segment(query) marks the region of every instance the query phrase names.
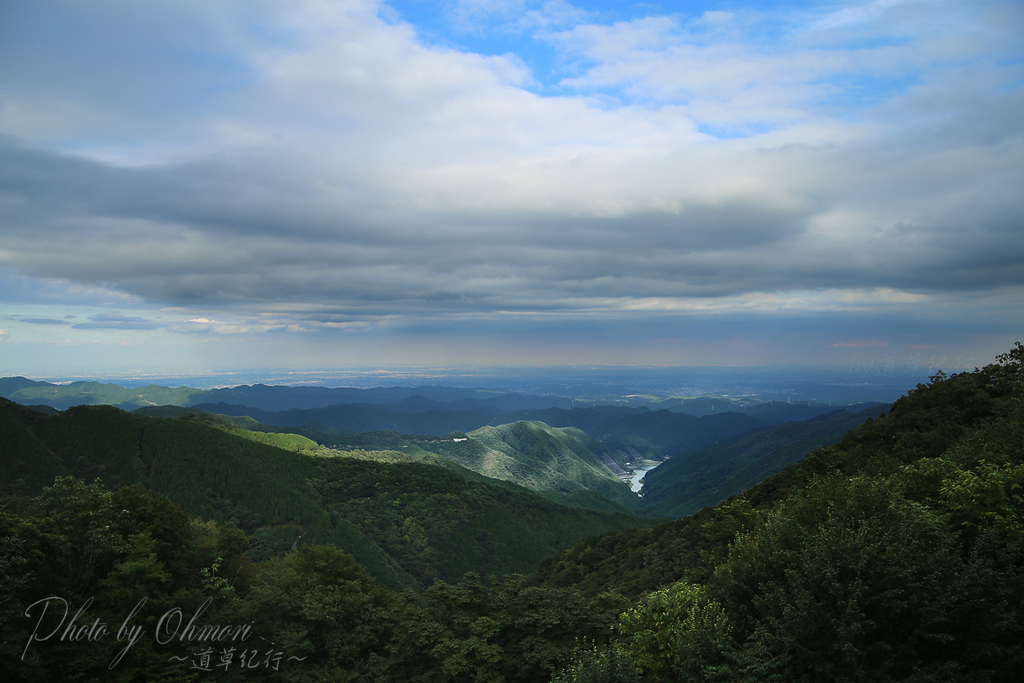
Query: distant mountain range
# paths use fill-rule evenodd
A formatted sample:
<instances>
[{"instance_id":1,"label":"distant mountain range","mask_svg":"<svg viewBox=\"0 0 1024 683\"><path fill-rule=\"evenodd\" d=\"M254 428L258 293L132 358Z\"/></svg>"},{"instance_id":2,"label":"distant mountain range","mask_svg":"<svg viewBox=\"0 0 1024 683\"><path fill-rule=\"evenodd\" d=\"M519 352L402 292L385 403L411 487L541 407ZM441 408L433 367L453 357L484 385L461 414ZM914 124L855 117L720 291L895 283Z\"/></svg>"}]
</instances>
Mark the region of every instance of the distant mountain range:
<instances>
[{"instance_id":1,"label":"distant mountain range","mask_svg":"<svg viewBox=\"0 0 1024 683\"><path fill-rule=\"evenodd\" d=\"M470 411L482 414L496 414L513 410L572 406L572 398L527 396L492 390L429 386L357 389L345 388L270 386L258 384L215 389L173 388L155 385L127 388L115 384L90 381L81 381L62 384L35 381L22 377L0 378L0 396L25 405L47 405L61 410L76 405L113 405L126 410L147 406L162 405L192 406L203 403L219 403L236 404L271 412L320 408L341 404L390 404L390 410L397 412L422 412L431 410Z\"/></svg>"},{"instance_id":2,"label":"distant mountain range","mask_svg":"<svg viewBox=\"0 0 1024 683\"><path fill-rule=\"evenodd\" d=\"M425 589L437 578L457 582L467 570L496 575L530 571L541 559L587 535L649 524L644 519L621 512L600 512L562 504L510 482L490 479L436 454L393 451L328 451L300 436L248 432L209 416L183 411L175 419L132 414L110 406L80 406L50 415L0 398L0 494L36 495L59 476L71 475L90 482L99 477L111 489L138 483L171 499L192 516L236 524L245 532L256 560L282 554L301 539L306 543L329 543L347 551L386 587ZM526 430L558 451L556 435L529 425ZM500 438L488 435L488 443L501 449ZM609 484L625 487L608 474Z\"/></svg>"},{"instance_id":3,"label":"distant mountain range","mask_svg":"<svg viewBox=\"0 0 1024 683\"><path fill-rule=\"evenodd\" d=\"M721 411L716 397L700 417L652 406L638 412L612 407L522 409L501 415L542 412L554 421L584 423L589 429L525 419L441 435L343 431L312 422L294 428L260 424L251 415L222 416L179 405L149 406L130 412L106 405L28 407L0 397L0 668L17 680L103 679L120 645L80 647L85 624L73 639L53 639L23 659L40 625L30 610L63 595L95 624L121 622L130 606L153 608L135 621L142 627L192 604L209 610L207 624L251 624L262 642L318 668L296 671L295 679L414 680L764 680L1017 680L1024 664L1020 607L1024 599L1024 350L1019 343L993 366L932 380L890 405L827 411L780 424L740 411ZM126 680L167 678L168 654L142 638L118 676ZM649 474L642 498L627 496L619 479L641 449L663 451L681 447ZM412 395L385 404L393 415L457 414ZM700 511L664 521L628 513L628 507L647 514ZM771 416L812 407L768 403Z\"/></svg>"},{"instance_id":4,"label":"distant mountain range","mask_svg":"<svg viewBox=\"0 0 1024 683\"><path fill-rule=\"evenodd\" d=\"M849 430L889 408L875 403L836 409L829 406L772 401L762 404L741 403L722 397L652 401L650 407L607 405L573 407L571 398L521 395L490 390L430 386L364 389L252 385L210 390L160 387L125 388L114 384L83 382L59 385L17 377L0 379L0 396L55 412L76 404L110 404L148 416L175 417L186 411L217 415L250 433L289 432L327 449L391 451L415 458L434 456L492 481L510 482L562 503L590 509L673 516L688 514L740 492L820 446L836 442ZM622 481L643 461L666 462L646 474L642 500Z\"/></svg>"},{"instance_id":5,"label":"distant mountain range","mask_svg":"<svg viewBox=\"0 0 1024 683\"><path fill-rule=\"evenodd\" d=\"M18 377L0 378L0 396L24 405L47 405L60 410L76 405L112 405L128 410L149 406L176 405L186 407L208 404L238 405L270 413L323 408L344 404L376 408L391 413L455 412L490 417L504 416L501 424L526 419L543 421L553 426L577 426L590 434L601 428L578 423L579 419L608 423L606 417L662 410L699 416L733 411L775 423L806 419L841 407L821 403L755 402L748 398L713 397L656 399L652 397L639 402L636 396L620 397L629 400L630 406L618 406L621 400L615 397L591 399L583 406L572 397L553 395L525 395L492 389L433 386L374 388L370 389L249 385L214 389L174 388L154 385L126 388L116 384L86 381L57 384ZM585 418L578 415L565 424L556 424L560 417L546 412L553 408L571 413L588 408L598 410Z\"/></svg>"}]
</instances>

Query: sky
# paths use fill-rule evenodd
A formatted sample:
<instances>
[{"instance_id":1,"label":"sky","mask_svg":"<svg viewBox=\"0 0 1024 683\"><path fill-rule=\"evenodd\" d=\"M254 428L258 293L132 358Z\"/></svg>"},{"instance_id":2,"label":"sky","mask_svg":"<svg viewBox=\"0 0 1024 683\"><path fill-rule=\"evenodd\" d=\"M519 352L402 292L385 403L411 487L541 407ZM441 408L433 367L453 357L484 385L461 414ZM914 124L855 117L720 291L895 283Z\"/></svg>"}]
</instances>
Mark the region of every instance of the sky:
<instances>
[{"instance_id":1,"label":"sky","mask_svg":"<svg viewBox=\"0 0 1024 683\"><path fill-rule=\"evenodd\" d=\"M713 1L636 3L511 0L5 0L0 5L0 376L91 376L121 372L200 372L265 367L836 365L893 363L967 368L988 363L1024 336L1024 6L1019 0Z\"/></svg>"}]
</instances>

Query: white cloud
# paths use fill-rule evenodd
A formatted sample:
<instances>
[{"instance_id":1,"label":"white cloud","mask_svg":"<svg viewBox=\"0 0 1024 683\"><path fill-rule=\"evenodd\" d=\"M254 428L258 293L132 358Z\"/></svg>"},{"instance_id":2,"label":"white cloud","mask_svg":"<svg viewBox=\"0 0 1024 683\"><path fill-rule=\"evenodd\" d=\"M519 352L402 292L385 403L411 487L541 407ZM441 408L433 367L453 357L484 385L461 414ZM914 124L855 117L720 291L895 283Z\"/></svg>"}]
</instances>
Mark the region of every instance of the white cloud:
<instances>
[{"instance_id":1,"label":"white cloud","mask_svg":"<svg viewBox=\"0 0 1024 683\"><path fill-rule=\"evenodd\" d=\"M865 23L877 18L890 8L919 0L873 0L873 1L844 8L828 14L817 21L816 25L821 28L827 29Z\"/></svg>"},{"instance_id":2,"label":"white cloud","mask_svg":"<svg viewBox=\"0 0 1024 683\"><path fill-rule=\"evenodd\" d=\"M515 55L492 56L423 45L411 25L380 20L380 3L308 1L227 6L157 3L139 5L113 18L111 4L83 2L66 18L46 14L46 3L14 3L13 19L1 57L24 72L0 74L0 148L0 266L106 306L147 302L189 309L165 331L241 336L272 331L362 330L387 316L587 315L596 311L818 311L920 306L1020 285L1022 264L1018 248L1024 159L1020 51L1011 22L1021 11L1011 2L876 3L776 18L748 10L643 17L615 23L566 3L464 2L450 6L460 17L534 32L580 67L556 95L537 95L527 62ZM69 34L72 18L86 28Z\"/></svg>"}]
</instances>

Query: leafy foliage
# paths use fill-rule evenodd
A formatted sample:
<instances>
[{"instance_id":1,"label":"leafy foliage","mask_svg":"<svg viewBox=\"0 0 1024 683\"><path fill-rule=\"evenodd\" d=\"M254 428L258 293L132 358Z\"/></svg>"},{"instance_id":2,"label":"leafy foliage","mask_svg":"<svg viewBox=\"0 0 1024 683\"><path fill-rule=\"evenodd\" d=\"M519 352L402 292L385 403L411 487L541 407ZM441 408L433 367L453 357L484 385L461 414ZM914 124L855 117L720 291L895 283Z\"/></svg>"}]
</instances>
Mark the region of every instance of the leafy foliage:
<instances>
[{"instance_id":1,"label":"leafy foliage","mask_svg":"<svg viewBox=\"0 0 1024 683\"><path fill-rule=\"evenodd\" d=\"M624 513L590 511L563 506L511 484L498 485L425 451L419 456L393 451L355 451L339 453L299 435L251 432L204 413L182 412L175 419L147 417L108 406L80 406L51 417L0 399L0 425L16 445L28 444L39 474L25 477L26 453L12 449L0 451L0 472L6 473L8 493L37 493L42 487L30 487L47 473L71 473L89 481L99 478L111 488L140 484L177 502L189 516L236 525L247 537L252 560L267 560L305 543L332 544L347 551L383 585L393 589L428 587L436 578L457 582L467 570L499 575L531 571L542 558L592 533L644 524L640 519Z\"/></svg>"},{"instance_id":2,"label":"leafy foliage","mask_svg":"<svg viewBox=\"0 0 1024 683\"><path fill-rule=\"evenodd\" d=\"M487 586L472 572L456 585L438 581L423 595L393 593L379 586L350 555L333 546L308 544L254 566L245 556L245 540L234 526L190 519L171 502L136 485L112 493L101 486L63 477L32 500L8 499L0 512L0 579L0 668L11 681L86 680L195 680L203 649L223 680L454 681L469 680L523 682L545 680L572 660L577 636L608 645L612 625L627 603L613 595L590 600L574 590L530 586L519 576ZM141 630L130 646L113 632L126 623ZM194 636L206 632L248 633L243 639Z\"/></svg>"},{"instance_id":3,"label":"leafy foliage","mask_svg":"<svg viewBox=\"0 0 1024 683\"><path fill-rule=\"evenodd\" d=\"M543 562L538 574L494 579L460 571L472 564L500 574L516 562L534 563L544 544L585 531L590 517L521 491L490 486L404 454L308 455L275 448L188 420L156 420L93 407L53 417L0 405L4 429L72 472L99 473L127 485L112 491L100 483L61 476L34 496L8 495L0 505L0 667L8 680L197 680L193 642L142 637L132 646L95 630L130 618L148 634L175 608L196 614L197 624L250 629L254 640L210 649L223 680L340 681L668 682L681 681L1016 681L1024 667L1024 494L1024 350L1018 345L991 366L953 377L937 376L896 403L890 412L720 505L653 528L593 535ZM398 593L372 577L371 566L329 540L362 538L389 575L432 586ZM246 530L233 523L251 514L269 520L253 527L290 549L253 563ZM201 512L219 513L205 519L152 490L155 481L201 483L213 494L181 499ZM81 615L72 628L59 619L64 606L55 600L44 616L41 600L58 596ZM222 470L219 462L248 465L247 478ZM252 670L232 667L255 645L259 658L246 654ZM215 443L225 451L204 456L203 443ZM13 494L29 485L7 477ZM527 527L540 545L521 542Z\"/></svg>"},{"instance_id":4,"label":"leafy foliage","mask_svg":"<svg viewBox=\"0 0 1024 683\"><path fill-rule=\"evenodd\" d=\"M1021 480L1024 457L1023 352L1019 344L991 366L952 377L938 375L896 403L889 415L865 423L834 447L822 449L725 504L663 527L587 540L545 563L535 580L558 585L580 585L589 591L621 586L632 592L648 584L621 570L642 557L650 563L671 555L671 549L691 549L671 567L672 579L621 616L619 649L650 681L863 681L1014 681L1024 665L1024 623L1019 619L1024 598L1024 549ZM573 568L589 555L598 558L582 573Z\"/></svg>"},{"instance_id":5,"label":"leafy foliage","mask_svg":"<svg viewBox=\"0 0 1024 683\"><path fill-rule=\"evenodd\" d=\"M840 410L804 421L763 428L708 444L675 456L647 474L643 491L643 506L667 516L675 517L693 513L752 487L789 464L799 462L810 452L839 441L847 432L888 409L884 406L871 408L855 414Z\"/></svg>"},{"instance_id":6,"label":"leafy foliage","mask_svg":"<svg viewBox=\"0 0 1024 683\"><path fill-rule=\"evenodd\" d=\"M637 606L621 615L620 630L628 640L619 649L637 668L655 678L669 680L716 679L727 666L732 647L731 638L732 626L721 604L708 598L703 587L678 581L667 588L648 594Z\"/></svg>"}]
</instances>

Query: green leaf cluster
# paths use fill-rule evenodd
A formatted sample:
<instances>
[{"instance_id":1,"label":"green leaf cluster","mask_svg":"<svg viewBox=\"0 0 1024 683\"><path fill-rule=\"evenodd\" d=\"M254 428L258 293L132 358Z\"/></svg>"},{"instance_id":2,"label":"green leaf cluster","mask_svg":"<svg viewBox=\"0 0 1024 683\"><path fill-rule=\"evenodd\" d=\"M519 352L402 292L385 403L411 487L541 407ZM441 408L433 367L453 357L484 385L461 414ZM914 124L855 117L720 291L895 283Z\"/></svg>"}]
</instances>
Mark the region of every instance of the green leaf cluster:
<instances>
[{"instance_id":1,"label":"green leaf cluster","mask_svg":"<svg viewBox=\"0 0 1024 683\"><path fill-rule=\"evenodd\" d=\"M891 413L850 432L837 446L821 449L726 504L654 529L589 539L547 561L535 579L545 585L579 585L590 591L620 587L633 594L644 591L654 577L630 572L639 557L649 564L663 563L671 580L641 595L637 605L620 616L618 642L599 653L604 662L612 650L636 668L645 681L1015 681L1024 667L1024 489L1024 351L1019 344L994 365L950 377L939 374L896 403ZM573 681L607 680L606 666Z\"/></svg>"}]
</instances>

